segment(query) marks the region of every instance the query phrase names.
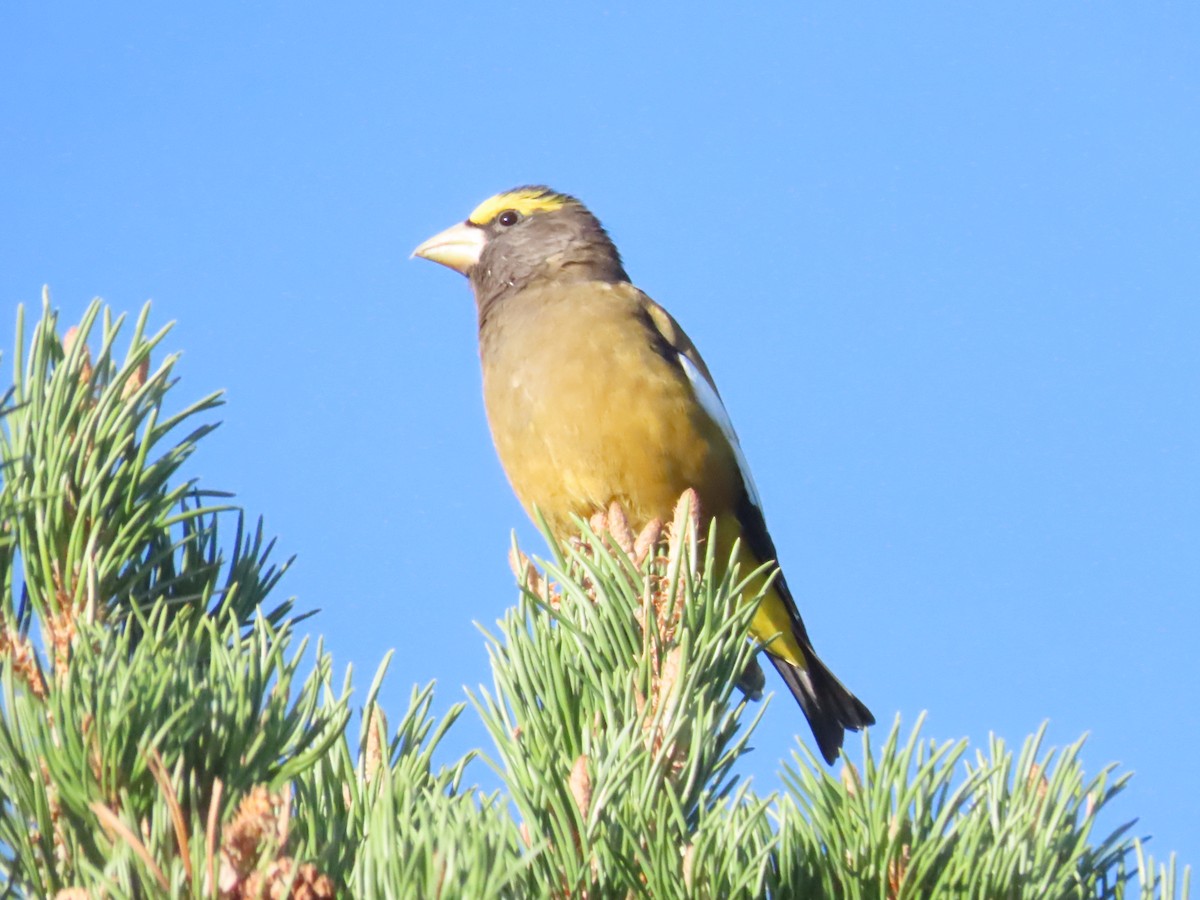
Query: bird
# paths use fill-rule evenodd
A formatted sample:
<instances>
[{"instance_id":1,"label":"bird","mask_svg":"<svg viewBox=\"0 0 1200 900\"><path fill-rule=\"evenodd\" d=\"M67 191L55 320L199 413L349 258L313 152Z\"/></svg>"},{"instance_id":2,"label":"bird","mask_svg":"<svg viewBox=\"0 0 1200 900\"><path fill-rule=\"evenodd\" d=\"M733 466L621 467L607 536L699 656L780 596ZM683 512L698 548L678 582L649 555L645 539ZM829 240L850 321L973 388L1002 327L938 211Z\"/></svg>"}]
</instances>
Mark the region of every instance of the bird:
<instances>
[{"instance_id":1,"label":"bird","mask_svg":"<svg viewBox=\"0 0 1200 900\"><path fill-rule=\"evenodd\" d=\"M578 199L539 184L504 191L480 203L465 220L422 242L412 253L466 275L475 296L485 409L496 450L514 492L532 518L539 514L559 541L578 530L577 522L618 502L636 531L655 518L668 522L679 496L689 488L696 490L704 517L715 520L716 543L729 554L738 539L743 572L779 561L747 461L707 365L676 319L631 282L616 247L597 217ZM760 642L805 715L825 761L835 763L846 732L875 724L872 712L839 681L817 655L783 574L777 570L751 623L751 635Z\"/></svg>"}]
</instances>

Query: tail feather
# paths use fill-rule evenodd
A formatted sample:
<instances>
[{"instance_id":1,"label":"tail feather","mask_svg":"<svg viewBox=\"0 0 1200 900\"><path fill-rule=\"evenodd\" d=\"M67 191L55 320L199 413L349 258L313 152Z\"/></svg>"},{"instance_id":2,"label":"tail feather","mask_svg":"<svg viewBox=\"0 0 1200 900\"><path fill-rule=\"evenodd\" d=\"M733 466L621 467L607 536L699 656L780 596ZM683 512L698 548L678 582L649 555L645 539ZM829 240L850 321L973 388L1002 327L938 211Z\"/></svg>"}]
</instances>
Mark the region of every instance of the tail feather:
<instances>
[{"instance_id":1,"label":"tail feather","mask_svg":"<svg viewBox=\"0 0 1200 900\"><path fill-rule=\"evenodd\" d=\"M787 633L779 613L785 613L794 639L773 652L768 640L767 653L804 712L826 762L833 764L843 743L845 730L857 730L874 724L875 720L869 709L841 684L814 652L796 604L781 571L776 569L771 585L775 598L767 595L760 610L770 610L756 636L761 640ZM779 559L769 534L760 507L745 484L734 515L738 538L743 541L742 560L753 568L765 561ZM780 657L792 656L794 663Z\"/></svg>"},{"instance_id":2,"label":"tail feather","mask_svg":"<svg viewBox=\"0 0 1200 900\"><path fill-rule=\"evenodd\" d=\"M796 666L769 653L768 655L800 706L811 728L823 758L830 764L835 763L846 730L856 731L875 723L874 717L867 707L852 694L832 673L809 647L805 645L805 667Z\"/></svg>"}]
</instances>

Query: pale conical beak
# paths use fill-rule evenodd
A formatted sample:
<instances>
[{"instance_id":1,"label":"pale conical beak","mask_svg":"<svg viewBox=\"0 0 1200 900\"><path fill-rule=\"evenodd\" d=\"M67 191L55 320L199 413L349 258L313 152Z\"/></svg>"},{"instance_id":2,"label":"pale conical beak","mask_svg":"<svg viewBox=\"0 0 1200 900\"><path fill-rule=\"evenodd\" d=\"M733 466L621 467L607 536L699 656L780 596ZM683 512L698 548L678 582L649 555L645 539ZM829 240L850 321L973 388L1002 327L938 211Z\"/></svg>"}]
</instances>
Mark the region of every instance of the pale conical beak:
<instances>
[{"instance_id":1,"label":"pale conical beak","mask_svg":"<svg viewBox=\"0 0 1200 900\"><path fill-rule=\"evenodd\" d=\"M438 233L421 244L413 251L412 256L424 258L443 265L467 275L478 261L486 242L486 236L483 229L468 222L463 222Z\"/></svg>"}]
</instances>

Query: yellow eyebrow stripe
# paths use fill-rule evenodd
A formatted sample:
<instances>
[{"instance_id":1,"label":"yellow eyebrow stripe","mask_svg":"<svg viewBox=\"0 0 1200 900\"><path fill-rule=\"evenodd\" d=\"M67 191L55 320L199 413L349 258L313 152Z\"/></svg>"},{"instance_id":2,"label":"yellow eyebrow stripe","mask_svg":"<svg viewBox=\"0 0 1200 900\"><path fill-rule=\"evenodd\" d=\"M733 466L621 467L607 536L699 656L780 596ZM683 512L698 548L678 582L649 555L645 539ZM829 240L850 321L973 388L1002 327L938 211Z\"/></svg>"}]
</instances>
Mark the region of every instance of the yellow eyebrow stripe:
<instances>
[{"instance_id":1,"label":"yellow eyebrow stripe","mask_svg":"<svg viewBox=\"0 0 1200 900\"><path fill-rule=\"evenodd\" d=\"M502 212L511 208L524 216L541 211L550 211L560 209L575 201L570 197L541 188L520 188L496 195L486 200L473 210L467 221L479 226L486 226Z\"/></svg>"}]
</instances>

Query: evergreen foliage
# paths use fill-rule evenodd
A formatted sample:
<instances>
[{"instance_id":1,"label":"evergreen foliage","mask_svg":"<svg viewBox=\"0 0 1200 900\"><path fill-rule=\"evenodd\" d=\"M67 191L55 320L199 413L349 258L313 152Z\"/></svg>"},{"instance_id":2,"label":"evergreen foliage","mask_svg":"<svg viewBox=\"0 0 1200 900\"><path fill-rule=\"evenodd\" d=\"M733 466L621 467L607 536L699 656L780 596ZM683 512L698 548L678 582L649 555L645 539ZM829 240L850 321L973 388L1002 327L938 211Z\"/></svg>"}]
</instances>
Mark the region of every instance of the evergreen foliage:
<instances>
[{"instance_id":1,"label":"evergreen foliage","mask_svg":"<svg viewBox=\"0 0 1200 900\"><path fill-rule=\"evenodd\" d=\"M745 581L705 553L694 496L683 496L675 518L634 536L617 506L581 525L579 539L539 565L513 548L519 601L483 639L494 681L439 719L432 713L433 685L415 689L394 728L377 702L386 660L354 718L349 672L335 684L333 662L319 645L309 654L291 603L273 597L286 563L272 562L273 546L224 495L202 491L181 473L221 400L215 393L170 414L174 355L149 365L167 330L147 334L148 308L136 320L122 357L116 345L125 323L95 302L78 326L60 337L48 300L28 340L19 314L13 377L0 428L0 897L551 897L1078 898L1187 897L1189 872L1151 859L1126 827L1098 835L1095 819L1127 783L1113 768L1085 778L1076 745L1048 750L1039 731L1016 754L998 739L970 757L965 741L938 745L895 723L878 748L864 735L864 767L830 770L799 744L777 790L760 796L735 773L757 718L736 684L754 684L756 671L746 634L756 601L740 602ZM443 764L438 748L459 715L480 715L495 745ZM504 788L485 795L471 781L475 766L492 765Z\"/></svg>"}]
</instances>

